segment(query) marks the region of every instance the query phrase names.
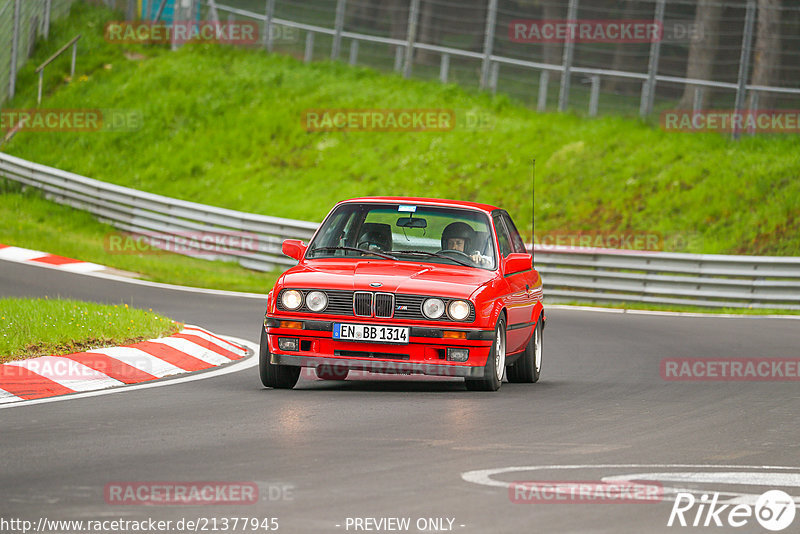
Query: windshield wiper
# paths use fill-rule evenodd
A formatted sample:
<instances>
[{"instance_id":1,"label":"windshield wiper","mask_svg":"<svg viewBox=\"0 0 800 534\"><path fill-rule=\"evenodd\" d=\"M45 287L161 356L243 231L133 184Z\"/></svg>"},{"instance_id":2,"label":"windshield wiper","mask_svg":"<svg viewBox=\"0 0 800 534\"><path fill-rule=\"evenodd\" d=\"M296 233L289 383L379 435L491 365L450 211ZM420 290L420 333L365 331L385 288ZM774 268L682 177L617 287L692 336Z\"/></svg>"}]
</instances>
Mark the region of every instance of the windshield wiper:
<instances>
[{"instance_id":1,"label":"windshield wiper","mask_svg":"<svg viewBox=\"0 0 800 534\"><path fill-rule=\"evenodd\" d=\"M445 259L450 260L460 265L471 267L475 267L474 264L467 263L461 260L448 256L444 255L440 253L434 253L426 251L416 250L405 250L401 251L396 251L397 253L406 254L412 254L432 256Z\"/></svg>"},{"instance_id":2,"label":"windshield wiper","mask_svg":"<svg viewBox=\"0 0 800 534\"><path fill-rule=\"evenodd\" d=\"M325 247L316 247L311 250L312 253L321 250L342 250L357 251L363 253L374 255L381 257L385 259L397 260L396 257L389 254L359 248L355 247L343 246L327 246Z\"/></svg>"}]
</instances>

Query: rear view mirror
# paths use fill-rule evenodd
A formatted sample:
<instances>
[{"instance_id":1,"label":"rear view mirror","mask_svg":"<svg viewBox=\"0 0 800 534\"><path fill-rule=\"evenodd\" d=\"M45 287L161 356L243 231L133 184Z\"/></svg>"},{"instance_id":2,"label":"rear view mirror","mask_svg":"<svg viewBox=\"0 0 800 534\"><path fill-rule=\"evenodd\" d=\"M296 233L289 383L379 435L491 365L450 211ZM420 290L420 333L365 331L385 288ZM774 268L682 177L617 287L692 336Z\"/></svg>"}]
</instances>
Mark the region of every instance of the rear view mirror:
<instances>
[{"instance_id":1,"label":"rear view mirror","mask_svg":"<svg viewBox=\"0 0 800 534\"><path fill-rule=\"evenodd\" d=\"M403 217L398 219L396 225L403 228L427 228L427 223L426 219L418 218L407 217Z\"/></svg>"},{"instance_id":2,"label":"rear view mirror","mask_svg":"<svg viewBox=\"0 0 800 534\"><path fill-rule=\"evenodd\" d=\"M517 253L513 253L506 256L504 267L504 274L508 275L530 270L532 269L532 262L533 258L531 254Z\"/></svg>"},{"instance_id":3,"label":"rear view mirror","mask_svg":"<svg viewBox=\"0 0 800 534\"><path fill-rule=\"evenodd\" d=\"M307 247L302 241L298 240L291 239L283 240L282 249L283 254L292 258L299 261L301 260L304 254Z\"/></svg>"}]
</instances>

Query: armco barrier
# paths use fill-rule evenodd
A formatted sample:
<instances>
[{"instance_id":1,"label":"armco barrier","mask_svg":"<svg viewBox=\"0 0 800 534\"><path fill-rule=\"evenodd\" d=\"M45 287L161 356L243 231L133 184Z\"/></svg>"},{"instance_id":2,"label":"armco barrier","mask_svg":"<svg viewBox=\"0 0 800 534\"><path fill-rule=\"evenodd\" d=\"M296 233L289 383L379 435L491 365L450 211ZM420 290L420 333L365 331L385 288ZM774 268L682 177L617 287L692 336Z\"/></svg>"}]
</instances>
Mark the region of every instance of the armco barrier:
<instances>
[{"instance_id":1,"label":"armco barrier","mask_svg":"<svg viewBox=\"0 0 800 534\"><path fill-rule=\"evenodd\" d=\"M235 260L245 267L257 270L270 270L278 266L290 266L297 262L281 254L281 244L284 239L295 238L309 240L319 224L247 213L180 200L107 183L26 161L0 152L0 176L42 190L48 199L90 212L100 220L126 232L139 233L151 233L206 232L210 234L236 231L252 233L258 237L257 253L248 249L234 254L203 255L207 259Z\"/></svg>"},{"instance_id":2,"label":"armco barrier","mask_svg":"<svg viewBox=\"0 0 800 534\"><path fill-rule=\"evenodd\" d=\"M800 257L772 257L692 254L547 247L536 246L535 263L545 282L545 296L550 301L632 302L693 305L705 307L743 307L800 310ZM251 250L203 257L236 261L245 267L264 271L296 263L281 254L281 241L290 238L308 240L316 229L317 223L252 214L165 197L95 180L0 153L0 176L41 190L53 201L87 211L120 230L135 233L155 232L178 235L182 232L248 232L258 237L257 252Z\"/></svg>"}]
</instances>

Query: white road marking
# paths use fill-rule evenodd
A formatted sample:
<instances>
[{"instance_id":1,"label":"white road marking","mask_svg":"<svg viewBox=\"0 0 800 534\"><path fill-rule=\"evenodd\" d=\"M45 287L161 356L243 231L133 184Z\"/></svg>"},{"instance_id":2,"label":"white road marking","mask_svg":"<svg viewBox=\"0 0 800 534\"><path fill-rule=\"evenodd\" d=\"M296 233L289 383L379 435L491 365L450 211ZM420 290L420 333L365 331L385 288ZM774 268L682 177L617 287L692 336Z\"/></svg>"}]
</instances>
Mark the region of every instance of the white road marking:
<instances>
[{"instance_id":1,"label":"white road marking","mask_svg":"<svg viewBox=\"0 0 800 534\"><path fill-rule=\"evenodd\" d=\"M86 391L123 385L123 383L104 374L71 359L52 356L44 356L42 357L19 361L8 362L6 365L16 366L24 368L74 391Z\"/></svg>"},{"instance_id":2,"label":"white road marking","mask_svg":"<svg viewBox=\"0 0 800 534\"><path fill-rule=\"evenodd\" d=\"M60 270L72 272L77 273L86 273L105 269L106 267L102 265L97 264L88 262L81 262L77 263L65 264L59 266Z\"/></svg>"},{"instance_id":3,"label":"white road marking","mask_svg":"<svg viewBox=\"0 0 800 534\"><path fill-rule=\"evenodd\" d=\"M0 404L10 402L17 402L21 400L21 398L14 395L0 388Z\"/></svg>"},{"instance_id":4,"label":"white road marking","mask_svg":"<svg viewBox=\"0 0 800 534\"><path fill-rule=\"evenodd\" d=\"M763 472L741 471L739 472L670 472L640 473L610 476L603 477L602 481L614 481L645 480L665 482L698 483L710 483L733 484L752 485L776 487L800 487L800 473Z\"/></svg>"},{"instance_id":5,"label":"white road marking","mask_svg":"<svg viewBox=\"0 0 800 534\"><path fill-rule=\"evenodd\" d=\"M0 405L0 409L19 408L39 404L58 402L127 392L137 390L168 386L225 375L249 369L258 365L258 359L251 355L243 360L211 370L194 373L187 376L173 378L155 382L149 382L121 387L53 397L11 403ZM255 354L258 350L258 344L234 337L224 336L233 342L249 348Z\"/></svg>"},{"instance_id":6,"label":"white road marking","mask_svg":"<svg viewBox=\"0 0 800 534\"><path fill-rule=\"evenodd\" d=\"M738 469L742 471L727 471L715 472L711 471L638 473L615 475L608 475L600 477L603 482L641 480L670 482L714 484L740 486L800 487L800 467L779 466L726 465L700 464L586 464L582 465L554 465L518 466L468 471L461 474L462 480L476 484L507 489L514 483L493 479L497 475L535 471L593 469L634 469L639 470L644 468L663 469ZM735 503L754 504L759 494L714 488L714 491L732 496L727 502ZM697 493L708 493L707 489L703 490L686 488L663 487L664 496L672 497L680 492ZM800 502L800 497L794 496L795 502Z\"/></svg>"},{"instance_id":7,"label":"white road marking","mask_svg":"<svg viewBox=\"0 0 800 534\"><path fill-rule=\"evenodd\" d=\"M41 258L50 255L47 253L18 247L10 246L6 248L0 249L0 259L17 262L27 262L33 259Z\"/></svg>"},{"instance_id":8,"label":"white road marking","mask_svg":"<svg viewBox=\"0 0 800 534\"><path fill-rule=\"evenodd\" d=\"M188 335L196 336L212 343L216 346L227 351L232 352L235 354L241 354L241 350L232 344L222 341L204 330L192 325L184 325L184 328L181 333Z\"/></svg>"},{"instance_id":9,"label":"white road marking","mask_svg":"<svg viewBox=\"0 0 800 534\"><path fill-rule=\"evenodd\" d=\"M166 345L176 349L196 358L216 366L228 363L233 360L228 358L185 339L166 337L149 340L149 341Z\"/></svg>"}]
</instances>

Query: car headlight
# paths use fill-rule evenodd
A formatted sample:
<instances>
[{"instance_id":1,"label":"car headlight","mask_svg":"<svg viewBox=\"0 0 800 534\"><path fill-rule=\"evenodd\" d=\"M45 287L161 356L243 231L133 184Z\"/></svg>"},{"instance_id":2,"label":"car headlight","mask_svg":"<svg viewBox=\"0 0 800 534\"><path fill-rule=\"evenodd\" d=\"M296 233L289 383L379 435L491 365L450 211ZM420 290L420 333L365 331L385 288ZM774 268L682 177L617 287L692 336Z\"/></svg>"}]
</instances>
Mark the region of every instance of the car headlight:
<instances>
[{"instance_id":1,"label":"car headlight","mask_svg":"<svg viewBox=\"0 0 800 534\"><path fill-rule=\"evenodd\" d=\"M449 303L448 310L448 314L452 319L460 321L465 319L469 316L470 310L470 306L466 301L460 300L455 300Z\"/></svg>"},{"instance_id":2,"label":"car headlight","mask_svg":"<svg viewBox=\"0 0 800 534\"><path fill-rule=\"evenodd\" d=\"M424 301L422 308L422 310L425 316L431 319L437 319L441 317L444 313L445 309L445 304L441 299L435 298L429 298Z\"/></svg>"},{"instance_id":3,"label":"car headlight","mask_svg":"<svg viewBox=\"0 0 800 534\"><path fill-rule=\"evenodd\" d=\"M301 306L303 301L303 297L301 292L296 290L287 290L282 293L281 297L281 301L283 305L286 309L293 310L297 309Z\"/></svg>"},{"instance_id":4,"label":"car headlight","mask_svg":"<svg viewBox=\"0 0 800 534\"><path fill-rule=\"evenodd\" d=\"M328 303L328 299L325 293L318 291L311 291L306 297L306 305L310 310L315 312L319 312L325 309Z\"/></svg>"}]
</instances>

